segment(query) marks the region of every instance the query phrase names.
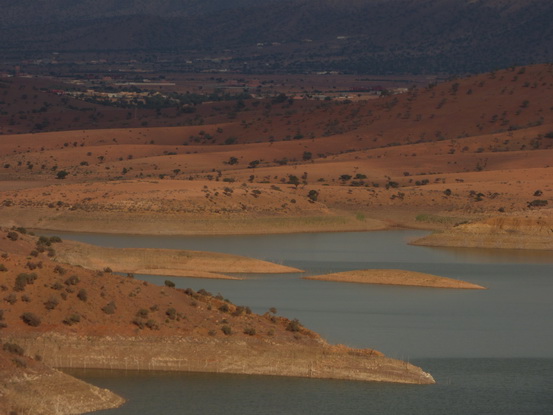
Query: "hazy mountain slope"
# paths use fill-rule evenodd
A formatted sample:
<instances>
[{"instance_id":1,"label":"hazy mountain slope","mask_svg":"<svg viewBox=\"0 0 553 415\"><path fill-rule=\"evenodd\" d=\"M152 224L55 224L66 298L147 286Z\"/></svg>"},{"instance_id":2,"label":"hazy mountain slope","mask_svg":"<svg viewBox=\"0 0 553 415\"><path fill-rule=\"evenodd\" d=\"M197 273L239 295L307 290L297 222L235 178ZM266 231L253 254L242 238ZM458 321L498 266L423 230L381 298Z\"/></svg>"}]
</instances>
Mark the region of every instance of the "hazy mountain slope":
<instances>
[{"instance_id":1,"label":"hazy mountain slope","mask_svg":"<svg viewBox=\"0 0 553 415\"><path fill-rule=\"evenodd\" d=\"M235 55L254 56L261 60L277 57L285 70L308 70L335 69L358 72L477 72L510 65L544 62L553 60L553 4L546 0L491 0L469 1L445 0L362 0L346 2L304 0L252 2L245 0L224 4L216 0L207 3L191 2L159 1L156 5L138 0L113 3L109 1L95 2L83 1L64 6L66 2L59 0L53 5L41 2L32 7L6 4L1 35L5 41L3 47L12 50L148 50L181 52L189 49L221 51L230 47ZM279 43L280 48L253 49L259 42L267 44Z\"/></svg>"},{"instance_id":2,"label":"hazy mountain slope","mask_svg":"<svg viewBox=\"0 0 553 415\"><path fill-rule=\"evenodd\" d=\"M276 0L234 0L230 1L218 0L158 0L154 1L140 0L24 0L17 2L6 0L0 0L0 8L4 11L0 17L0 26L9 27L25 26L31 24L61 22L76 20L94 20L100 18L106 18L118 16L145 15L166 16L191 15L212 12L217 10L256 5L262 3L271 2Z\"/></svg>"}]
</instances>

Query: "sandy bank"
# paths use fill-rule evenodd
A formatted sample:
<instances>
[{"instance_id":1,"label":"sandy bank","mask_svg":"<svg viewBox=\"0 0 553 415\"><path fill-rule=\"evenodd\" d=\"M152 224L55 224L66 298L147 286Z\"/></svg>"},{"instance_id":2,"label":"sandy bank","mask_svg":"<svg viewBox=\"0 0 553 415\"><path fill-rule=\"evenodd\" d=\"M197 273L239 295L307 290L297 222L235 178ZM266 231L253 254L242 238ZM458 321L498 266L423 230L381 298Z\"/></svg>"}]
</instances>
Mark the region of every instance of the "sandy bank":
<instances>
[{"instance_id":1,"label":"sandy bank","mask_svg":"<svg viewBox=\"0 0 553 415\"><path fill-rule=\"evenodd\" d=\"M440 231L411 242L413 245L432 246L459 247L488 248L546 250L553 250L553 220L549 211L549 217L501 217L460 225L444 231Z\"/></svg>"},{"instance_id":2,"label":"sandy bank","mask_svg":"<svg viewBox=\"0 0 553 415\"><path fill-rule=\"evenodd\" d=\"M391 285L417 286L422 287L465 289L485 289L485 287L467 282L418 272L402 270L388 269L372 269L370 270L364 270L350 271L317 276L305 277L305 279L340 282Z\"/></svg>"},{"instance_id":3,"label":"sandy bank","mask_svg":"<svg viewBox=\"0 0 553 415\"><path fill-rule=\"evenodd\" d=\"M420 368L403 361L385 357L381 353L368 349L354 349L344 346L332 346L323 341L316 344L275 343L269 339L252 338L235 340L203 337L126 337L114 336L104 337L65 335L50 333L39 335L13 335L12 341L17 342L29 353L40 353L45 362L55 367L80 368L104 368L134 370L156 370L286 376L313 378L421 384L434 384L434 378Z\"/></svg>"},{"instance_id":4,"label":"sandy bank","mask_svg":"<svg viewBox=\"0 0 553 415\"><path fill-rule=\"evenodd\" d=\"M134 248L107 248L71 241L66 241L56 245L56 260L67 264L78 265L88 269L104 269L108 267L117 272L203 278L240 279L223 273L288 273L303 272L298 269L256 259L241 256L219 253L184 250Z\"/></svg>"},{"instance_id":5,"label":"sandy bank","mask_svg":"<svg viewBox=\"0 0 553 415\"><path fill-rule=\"evenodd\" d=\"M0 351L0 413L5 414L60 415L79 414L118 407L124 403L124 399L107 390L88 384L25 356L18 356Z\"/></svg>"},{"instance_id":6,"label":"sandy bank","mask_svg":"<svg viewBox=\"0 0 553 415\"><path fill-rule=\"evenodd\" d=\"M384 230L390 227L389 221L368 218L358 219L354 214L342 213L312 216L306 215L272 216L238 215L224 217L220 215L195 215L164 213L158 213L91 211L87 212L66 210L65 211L45 208L0 208L0 226L9 227L22 227L47 231L82 232L117 234L154 235L245 235L298 233Z\"/></svg>"}]
</instances>

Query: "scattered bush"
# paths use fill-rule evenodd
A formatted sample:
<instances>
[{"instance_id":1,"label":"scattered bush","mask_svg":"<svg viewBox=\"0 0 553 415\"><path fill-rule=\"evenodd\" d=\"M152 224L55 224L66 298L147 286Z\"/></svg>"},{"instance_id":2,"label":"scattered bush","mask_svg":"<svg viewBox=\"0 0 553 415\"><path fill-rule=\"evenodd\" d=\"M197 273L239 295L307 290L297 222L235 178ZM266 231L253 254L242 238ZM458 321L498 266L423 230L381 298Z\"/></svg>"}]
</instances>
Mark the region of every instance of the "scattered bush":
<instances>
[{"instance_id":1,"label":"scattered bush","mask_svg":"<svg viewBox=\"0 0 553 415\"><path fill-rule=\"evenodd\" d=\"M168 318L172 320L174 320L176 317L177 313L175 309L173 308L168 308L165 313Z\"/></svg>"},{"instance_id":2,"label":"scattered bush","mask_svg":"<svg viewBox=\"0 0 553 415\"><path fill-rule=\"evenodd\" d=\"M218 309L219 311L227 313L229 312L229 308L227 304L225 304L221 305Z\"/></svg>"},{"instance_id":3,"label":"scattered bush","mask_svg":"<svg viewBox=\"0 0 553 415\"><path fill-rule=\"evenodd\" d=\"M140 318L147 318L149 314L149 310L145 309L141 309L137 311L136 316Z\"/></svg>"},{"instance_id":4,"label":"scattered bush","mask_svg":"<svg viewBox=\"0 0 553 415\"><path fill-rule=\"evenodd\" d=\"M5 266L4 264L0 264L0 272L7 272L8 270Z\"/></svg>"},{"instance_id":5,"label":"scattered bush","mask_svg":"<svg viewBox=\"0 0 553 415\"><path fill-rule=\"evenodd\" d=\"M226 325L225 325L221 327L222 332L226 335L230 335L232 334L232 330L230 326Z\"/></svg>"},{"instance_id":6,"label":"scattered bush","mask_svg":"<svg viewBox=\"0 0 553 415\"><path fill-rule=\"evenodd\" d=\"M59 300L55 297L50 297L44 304L46 309L48 310L52 310L56 308L59 303Z\"/></svg>"},{"instance_id":7,"label":"scattered bush","mask_svg":"<svg viewBox=\"0 0 553 415\"><path fill-rule=\"evenodd\" d=\"M169 280L165 280L164 284L166 284L164 285L170 288L174 288L175 287L175 283Z\"/></svg>"},{"instance_id":8,"label":"scattered bush","mask_svg":"<svg viewBox=\"0 0 553 415\"><path fill-rule=\"evenodd\" d=\"M88 297L87 291L85 289L81 289L77 294L77 298L82 301L85 302L87 301Z\"/></svg>"},{"instance_id":9,"label":"scattered bush","mask_svg":"<svg viewBox=\"0 0 553 415\"><path fill-rule=\"evenodd\" d=\"M116 309L116 306L114 302L112 301L104 306L103 308L102 306L102 311L106 314L114 314Z\"/></svg>"},{"instance_id":10,"label":"scattered bush","mask_svg":"<svg viewBox=\"0 0 553 415\"><path fill-rule=\"evenodd\" d=\"M290 320L286 328L287 331L295 332L299 332L301 329L301 325L297 319Z\"/></svg>"},{"instance_id":11,"label":"scattered bush","mask_svg":"<svg viewBox=\"0 0 553 415\"><path fill-rule=\"evenodd\" d=\"M10 239L12 241L17 241L19 237L18 233L16 232L10 231L9 233L8 231L7 238Z\"/></svg>"},{"instance_id":12,"label":"scattered bush","mask_svg":"<svg viewBox=\"0 0 553 415\"><path fill-rule=\"evenodd\" d=\"M198 290L197 294L204 296L211 296L209 297L213 296L212 293L208 292L208 291L202 288L203 289ZM222 299L222 295L220 299L223 300ZM216 297L217 298L219 299L220 298Z\"/></svg>"},{"instance_id":13,"label":"scattered bush","mask_svg":"<svg viewBox=\"0 0 553 415\"><path fill-rule=\"evenodd\" d=\"M16 344L12 343L5 343L2 348L3 350L16 355L23 356L24 354L24 349L20 346Z\"/></svg>"},{"instance_id":14,"label":"scattered bush","mask_svg":"<svg viewBox=\"0 0 553 415\"><path fill-rule=\"evenodd\" d=\"M33 284L36 279L37 279L37 275L34 273L21 273L16 277L14 289L16 291L24 291L25 288L27 284Z\"/></svg>"},{"instance_id":15,"label":"scattered bush","mask_svg":"<svg viewBox=\"0 0 553 415\"><path fill-rule=\"evenodd\" d=\"M65 280L65 284L69 286L72 285L77 285L80 281L80 280L77 275L72 275L67 279Z\"/></svg>"},{"instance_id":16,"label":"scattered bush","mask_svg":"<svg viewBox=\"0 0 553 415\"><path fill-rule=\"evenodd\" d=\"M244 334L252 336L256 334L256 329L252 327L248 327L250 328L245 328L244 330Z\"/></svg>"},{"instance_id":17,"label":"scattered bush","mask_svg":"<svg viewBox=\"0 0 553 415\"><path fill-rule=\"evenodd\" d=\"M13 293L12 293L3 298L8 303L12 305L16 303L17 301L17 296Z\"/></svg>"},{"instance_id":18,"label":"scattered bush","mask_svg":"<svg viewBox=\"0 0 553 415\"><path fill-rule=\"evenodd\" d=\"M145 325L145 324L142 320L136 319L135 319L131 322L135 325L140 329L144 329Z\"/></svg>"},{"instance_id":19,"label":"scattered bush","mask_svg":"<svg viewBox=\"0 0 553 415\"><path fill-rule=\"evenodd\" d=\"M41 322L40 318L34 314L29 312L28 312L21 314L21 320L22 318L23 322L30 326L35 327L40 326Z\"/></svg>"},{"instance_id":20,"label":"scattered bush","mask_svg":"<svg viewBox=\"0 0 553 415\"><path fill-rule=\"evenodd\" d=\"M152 330L159 330L159 327L157 323L153 320L148 320L145 324L145 326Z\"/></svg>"},{"instance_id":21,"label":"scattered bush","mask_svg":"<svg viewBox=\"0 0 553 415\"><path fill-rule=\"evenodd\" d=\"M62 180L66 178L66 177L69 173L67 171L63 170L59 171L58 171L56 175L56 179L58 179Z\"/></svg>"},{"instance_id":22,"label":"scattered bush","mask_svg":"<svg viewBox=\"0 0 553 415\"><path fill-rule=\"evenodd\" d=\"M62 267L60 265L56 265L56 267L54 269L54 273L59 273L57 274L64 275L66 272L66 270Z\"/></svg>"},{"instance_id":23,"label":"scattered bush","mask_svg":"<svg viewBox=\"0 0 553 415\"><path fill-rule=\"evenodd\" d=\"M316 202L318 198L319 194L319 192L315 190L310 190L307 196L310 202Z\"/></svg>"},{"instance_id":24,"label":"scattered bush","mask_svg":"<svg viewBox=\"0 0 553 415\"><path fill-rule=\"evenodd\" d=\"M549 205L547 200L539 200L537 199L530 202L528 202L528 207L541 207Z\"/></svg>"},{"instance_id":25,"label":"scattered bush","mask_svg":"<svg viewBox=\"0 0 553 415\"><path fill-rule=\"evenodd\" d=\"M78 314L73 314L63 320L63 323L67 325L72 325L80 322L81 318L82 317Z\"/></svg>"}]
</instances>

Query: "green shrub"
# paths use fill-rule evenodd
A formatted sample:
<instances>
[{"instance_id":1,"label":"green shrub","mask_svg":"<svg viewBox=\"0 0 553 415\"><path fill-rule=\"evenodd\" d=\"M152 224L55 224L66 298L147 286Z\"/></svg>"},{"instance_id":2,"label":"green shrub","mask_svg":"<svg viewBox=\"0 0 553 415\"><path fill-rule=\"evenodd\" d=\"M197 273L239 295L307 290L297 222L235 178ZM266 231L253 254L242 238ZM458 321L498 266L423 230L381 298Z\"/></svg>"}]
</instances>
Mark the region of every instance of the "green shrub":
<instances>
[{"instance_id":1,"label":"green shrub","mask_svg":"<svg viewBox=\"0 0 553 415\"><path fill-rule=\"evenodd\" d=\"M169 280L165 280L164 284L166 284L164 285L170 288L174 288L175 287L175 283Z\"/></svg>"},{"instance_id":2,"label":"green shrub","mask_svg":"<svg viewBox=\"0 0 553 415\"><path fill-rule=\"evenodd\" d=\"M232 334L232 330L230 326L226 325L225 325L221 327L222 332L226 335L230 335Z\"/></svg>"}]
</instances>

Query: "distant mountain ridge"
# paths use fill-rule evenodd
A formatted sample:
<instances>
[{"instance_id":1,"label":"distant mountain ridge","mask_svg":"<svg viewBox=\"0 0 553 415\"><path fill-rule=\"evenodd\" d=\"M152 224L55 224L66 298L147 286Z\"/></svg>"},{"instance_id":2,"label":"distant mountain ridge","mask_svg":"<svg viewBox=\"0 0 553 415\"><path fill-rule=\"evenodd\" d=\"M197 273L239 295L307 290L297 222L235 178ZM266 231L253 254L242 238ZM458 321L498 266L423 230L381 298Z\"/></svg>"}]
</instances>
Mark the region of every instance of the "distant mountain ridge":
<instances>
[{"instance_id":1,"label":"distant mountain ridge","mask_svg":"<svg viewBox=\"0 0 553 415\"><path fill-rule=\"evenodd\" d=\"M71 2L60 0L34 2L27 0L16 5L0 0L4 15L1 20L3 44L0 48L10 50L52 51L115 50L173 51L178 53L188 50L218 52L230 49L234 55L249 56L257 45L285 45L278 49L254 50L257 60L277 59L279 68L290 71L319 70L383 73L443 72L448 73L479 72L517 64L528 64L553 61L553 2L548 0L355 0L344 2L329 0L280 0L222 2L218 0L204 2L190 1L161 0L154 5L142 0L111 1L107 0ZM21 12L25 7L34 12Z\"/></svg>"}]
</instances>

